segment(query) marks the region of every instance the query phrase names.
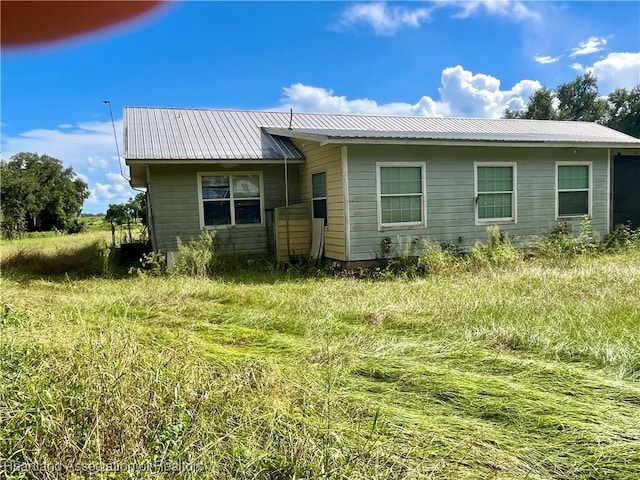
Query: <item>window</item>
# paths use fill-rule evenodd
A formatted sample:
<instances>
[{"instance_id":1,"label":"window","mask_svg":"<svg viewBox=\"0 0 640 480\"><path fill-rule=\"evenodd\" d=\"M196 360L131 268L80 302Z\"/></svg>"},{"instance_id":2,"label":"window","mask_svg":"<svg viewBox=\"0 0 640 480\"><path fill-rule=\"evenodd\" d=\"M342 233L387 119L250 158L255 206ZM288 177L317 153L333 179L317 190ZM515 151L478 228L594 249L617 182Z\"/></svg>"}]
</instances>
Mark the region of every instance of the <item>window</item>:
<instances>
[{"instance_id":1,"label":"window","mask_svg":"<svg viewBox=\"0 0 640 480\"><path fill-rule=\"evenodd\" d=\"M199 175L200 192L202 209L201 214L201 221L203 226L216 226L250 224L258 224L262 223L261 173L244 173L235 175L219 174L207 174Z\"/></svg>"},{"instance_id":2,"label":"window","mask_svg":"<svg viewBox=\"0 0 640 480\"><path fill-rule=\"evenodd\" d=\"M425 222L425 184L424 165L419 163L409 163L405 164L378 164L378 218L380 227L395 226L423 226Z\"/></svg>"},{"instance_id":3,"label":"window","mask_svg":"<svg viewBox=\"0 0 640 480\"><path fill-rule=\"evenodd\" d=\"M590 184L591 186L590 171L591 165L588 163L557 164L557 217L577 217L586 215L590 215Z\"/></svg>"},{"instance_id":4,"label":"window","mask_svg":"<svg viewBox=\"0 0 640 480\"><path fill-rule=\"evenodd\" d=\"M476 223L503 222L516 222L516 165L503 163L487 164L475 163L476 191Z\"/></svg>"},{"instance_id":5,"label":"window","mask_svg":"<svg viewBox=\"0 0 640 480\"><path fill-rule=\"evenodd\" d=\"M312 193L313 215L314 218L324 218L324 224L327 225L327 210L326 177L326 172L321 172L312 175Z\"/></svg>"}]
</instances>

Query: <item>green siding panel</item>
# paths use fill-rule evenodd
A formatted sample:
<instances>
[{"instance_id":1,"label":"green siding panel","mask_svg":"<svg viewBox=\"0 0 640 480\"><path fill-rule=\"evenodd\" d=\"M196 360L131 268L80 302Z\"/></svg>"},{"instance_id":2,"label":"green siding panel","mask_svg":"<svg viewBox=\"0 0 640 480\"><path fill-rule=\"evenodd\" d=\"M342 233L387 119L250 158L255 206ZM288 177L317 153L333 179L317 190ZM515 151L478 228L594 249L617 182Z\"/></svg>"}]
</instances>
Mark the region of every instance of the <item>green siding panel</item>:
<instances>
[{"instance_id":1,"label":"green siding panel","mask_svg":"<svg viewBox=\"0 0 640 480\"><path fill-rule=\"evenodd\" d=\"M476 225L474 187L474 162L516 162L517 222L499 226L507 232L517 241L527 241L548 234L556 223L556 161L592 161L592 228L602 236L606 235L609 203L607 183L608 153L606 149L577 149L526 147L443 147L402 145L388 146L354 145L348 147L349 179L351 261L371 259L380 254L380 243L386 236L397 242L406 237L423 237L439 242L447 242L469 249L476 241L486 241L486 225ZM426 169L427 227L418 229L378 229L376 187L376 162L394 162L424 162ZM580 230L580 219L571 222L576 233Z\"/></svg>"},{"instance_id":2,"label":"green siding panel","mask_svg":"<svg viewBox=\"0 0 640 480\"><path fill-rule=\"evenodd\" d=\"M238 172L262 172L264 188L264 208L268 211L285 205L284 165L247 165L227 169L215 164L191 165L156 165L150 167L150 184L149 189L156 234L157 249L164 252L177 250L176 238L180 237L184 243L200 235L199 199L197 188L197 173L202 172L222 172L228 174ZM243 254L266 254L268 250L268 234L266 225L241 225L217 229L221 247L225 252ZM289 190L289 202L294 203L299 201L299 166L294 164L288 166Z\"/></svg>"}]
</instances>

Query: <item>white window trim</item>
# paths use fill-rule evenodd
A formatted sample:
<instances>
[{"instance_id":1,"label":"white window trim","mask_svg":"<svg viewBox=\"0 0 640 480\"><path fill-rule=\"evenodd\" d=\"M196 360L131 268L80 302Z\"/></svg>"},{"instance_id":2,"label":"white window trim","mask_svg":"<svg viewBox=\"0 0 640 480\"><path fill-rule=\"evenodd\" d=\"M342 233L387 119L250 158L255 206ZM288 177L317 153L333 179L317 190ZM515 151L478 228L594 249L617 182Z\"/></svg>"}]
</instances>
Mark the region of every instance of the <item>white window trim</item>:
<instances>
[{"instance_id":1,"label":"white window trim","mask_svg":"<svg viewBox=\"0 0 640 480\"><path fill-rule=\"evenodd\" d=\"M211 230L216 229L243 228L254 227L258 225L264 225L265 220L264 209L264 189L263 172L259 171L214 171L212 172L197 172L197 180L198 202L200 229L206 229ZM202 177L211 176L224 176L233 177L247 175L256 175L259 177L260 195L260 223L242 224L238 225L234 223L227 225L205 225L204 220L204 211L203 204L204 200L202 196ZM231 212L232 222L234 219L234 212L232 207ZM230 177L230 189L232 189L232 181Z\"/></svg>"},{"instance_id":2,"label":"white window trim","mask_svg":"<svg viewBox=\"0 0 640 480\"><path fill-rule=\"evenodd\" d=\"M497 224L517 224L517 204L517 162L474 162L474 207L475 225L477 226ZM512 167L513 171L513 191L497 192L490 192L493 193L512 193L512 217L500 218L479 218L479 205L478 176L478 167Z\"/></svg>"},{"instance_id":3,"label":"white window trim","mask_svg":"<svg viewBox=\"0 0 640 480\"><path fill-rule=\"evenodd\" d=\"M587 214L590 219L592 218L593 184L593 166L591 161L556 161L555 166L555 216L556 220L570 220L581 219L585 214L571 215L559 215L559 194L562 192L577 192L586 190L584 189L567 189L559 190L559 176L558 171L560 166L588 166L588 189L587 193L588 203L588 212Z\"/></svg>"},{"instance_id":4,"label":"white window trim","mask_svg":"<svg viewBox=\"0 0 640 480\"><path fill-rule=\"evenodd\" d=\"M378 231L382 231L402 229L427 228L427 202L426 179L426 166L425 162L376 162L376 191L377 209ZM381 168L385 167L420 167L421 171L422 200L421 204L422 210L421 222L382 223L382 219Z\"/></svg>"}]
</instances>

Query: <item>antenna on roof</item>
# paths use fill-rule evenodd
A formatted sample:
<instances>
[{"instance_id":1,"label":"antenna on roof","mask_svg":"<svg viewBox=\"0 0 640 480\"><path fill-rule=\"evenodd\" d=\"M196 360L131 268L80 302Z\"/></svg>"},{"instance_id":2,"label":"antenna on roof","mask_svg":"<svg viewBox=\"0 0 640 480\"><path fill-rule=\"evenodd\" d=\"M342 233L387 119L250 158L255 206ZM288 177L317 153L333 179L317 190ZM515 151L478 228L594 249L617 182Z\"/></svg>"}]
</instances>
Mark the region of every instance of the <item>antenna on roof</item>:
<instances>
[{"instance_id":1,"label":"antenna on roof","mask_svg":"<svg viewBox=\"0 0 640 480\"><path fill-rule=\"evenodd\" d=\"M115 124L113 116L111 104L110 100L104 100L101 102L108 105L110 114L113 131L117 154L117 159L120 169L120 174L127 182L131 180L125 176L123 172L120 155L118 141L116 133Z\"/></svg>"},{"instance_id":2,"label":"antenna on roof","mask_svg":"<svg viewBox=\"0 0 640 480\"><path fill-rule=\"evenodd\" d=\"M293 109L291 107L290 112L290 118L288 130L292 130L293 113Z\"/></svg>"}]
</instances>

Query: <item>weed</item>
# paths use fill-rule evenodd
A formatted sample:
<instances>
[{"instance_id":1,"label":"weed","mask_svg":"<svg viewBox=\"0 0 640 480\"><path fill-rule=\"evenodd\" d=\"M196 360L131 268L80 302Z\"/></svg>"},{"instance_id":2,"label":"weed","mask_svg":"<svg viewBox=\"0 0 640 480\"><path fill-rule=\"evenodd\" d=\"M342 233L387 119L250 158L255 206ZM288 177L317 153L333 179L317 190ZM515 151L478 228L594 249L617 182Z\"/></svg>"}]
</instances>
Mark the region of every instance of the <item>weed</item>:
<instances>
[{"instance_id":1,"label":"weed","mask_svg":"<svg viewBox=\"0 0 640 480\"><path fill-rule=\"evenodd\" d=\"M451 273L459 269L461 257L459 253L435 243L428 241L424 244L423 249L418 259L418 267L420 272L428 274L446 274Z\"/></svg>"},{"instance_id":2,"label":"weed","mask_svg":"<svg viewBox=\"0 0 640 480\"><path fill-rule=\"evenodd\" d=\"M166 255L158 252L151 252L143 255L140 259L140 266L136 267L131 267L129 270L129 274L136 275L140 275L161 276L167 273L167 268Z\"/></svg>"},{"instance_id":3,"label":"weed","mask_svg":"<svg viewBox=\"0 0 640 480\"><path fill-rule=\"evenodd\" d=\"M178 252L178 257L175 263L169 268L169 272L175 274L197 276L204 276L213 274L215 270L218 250L217 231L202 230L202 231L197 239L191 239L186 246L178 236L177 240Z\"/></svg>"},{"instance_id":4,"label":"weed","mask_svg":"<svg viewBox=\"0 0 640 480\"><path fill-rule=\"evenodd\" d=\"M500 230L498 226L494 225L487 227L487 244L476 243L468 255L468 262L474 268L483 268L489 266L512 266L521 260L521 254L512 244L506 232Z\"/></svg>"},{"instance_id":5,"label":"weed","mask_svg":"<svg viewBox=\"0 0 640 480\"><path fill-rule=\"evenodd\" d=\"M640 248L640 229L634 229L628 224L619 224L604 238L603 246L606 251L620 251L629 248Z\"/></svg>"}]
</instances>

